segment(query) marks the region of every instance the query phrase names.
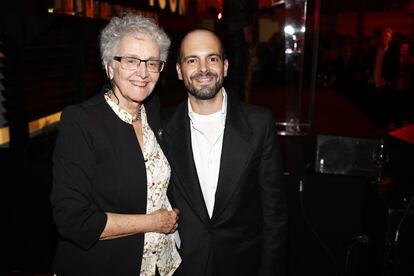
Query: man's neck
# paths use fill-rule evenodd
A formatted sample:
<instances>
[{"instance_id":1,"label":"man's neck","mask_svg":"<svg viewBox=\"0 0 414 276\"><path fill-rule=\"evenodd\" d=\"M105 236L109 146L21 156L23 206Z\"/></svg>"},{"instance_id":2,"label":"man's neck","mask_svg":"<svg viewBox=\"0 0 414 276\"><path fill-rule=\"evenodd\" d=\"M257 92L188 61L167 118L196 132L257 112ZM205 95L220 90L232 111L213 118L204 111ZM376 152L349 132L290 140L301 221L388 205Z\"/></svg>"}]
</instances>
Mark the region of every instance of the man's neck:
<instances>
[{"instance_id":1,"label":"man's neck","mask_svg":"<svg viewBox=\"0 0 414 276\"><path fill-rule=\"evenodd\" d=\"M193 95L189 94L189 98L192 110L196 113L202 115L207 115L215 113L221 110L222 109L223 101L223 97L222 88L216 95L214 98L206 100L198 99L193 96Z\"/></svg>"},{"instance_id":2,"label":"man's neck","mask_svg":"<svg viewBox=\"0 0 414 276\"><path fill-rule=\"evenodd\" d=\"M384 42L380 44L380 48L381 46L384 50L388 49L389 45L389 43L385 42Z\"/></svg>"}]
</instances>

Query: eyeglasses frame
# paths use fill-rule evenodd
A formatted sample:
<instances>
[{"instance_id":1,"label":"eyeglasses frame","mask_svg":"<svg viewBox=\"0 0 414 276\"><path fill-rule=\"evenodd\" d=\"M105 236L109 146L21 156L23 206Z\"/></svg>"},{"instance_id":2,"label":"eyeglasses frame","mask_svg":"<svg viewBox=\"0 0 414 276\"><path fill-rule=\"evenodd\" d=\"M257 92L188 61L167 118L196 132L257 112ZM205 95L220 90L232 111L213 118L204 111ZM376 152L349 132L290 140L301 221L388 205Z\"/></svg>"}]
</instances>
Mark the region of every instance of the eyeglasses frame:
<instances>
[{"instance_id":1,"label":"eyeglasses frame","mask_svg":"<svg viewBox=\"0 0 414 276\"><path fill-rule=\"evenodd\" d=\"M143 62L145 63L145 67L149 72L156 73L161 73L165 67L166 63L165 61L161 60L147 59L147 60L129 56L115 56L114 55L113 60L120 62L121 66L124 70L131 70L129 71L137 70L138 68L141 64ZM139 61L139 62L136 69L127 69L123 67L122 66L122 59L125 58L131 58ZM149 61L153 61L160 62L161 66L161 69L158 71L151 71L148 69L147 62Z\"/></svg>"}]
</instances>

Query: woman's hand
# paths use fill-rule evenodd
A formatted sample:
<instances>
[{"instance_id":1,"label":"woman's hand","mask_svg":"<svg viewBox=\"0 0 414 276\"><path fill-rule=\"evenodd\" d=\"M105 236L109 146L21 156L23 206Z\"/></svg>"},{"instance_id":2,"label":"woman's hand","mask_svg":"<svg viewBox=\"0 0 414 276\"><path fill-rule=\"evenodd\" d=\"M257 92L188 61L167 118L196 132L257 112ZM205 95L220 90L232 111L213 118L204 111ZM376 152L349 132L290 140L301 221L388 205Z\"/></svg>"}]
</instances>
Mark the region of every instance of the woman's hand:
<instances>
[{"instance_id":1,"label":"woman's hand","mask_svg":"<svg viewBox=\"0 0 414 276\"><path fill-rule=\"evenodd\" d=\"M153 226L153 232L157 232L166 234L175 232L178 226L179 214L179 209L175 208L171 211L168 211L164 209L160 209L153 212L148 215L152 217L151 218Z\"/></svg>"},{"instance_id":2,"label":"woman's hand","mask_svg":"<svg viewBox=\"0 0 414 276\"><path fill-rule=\"evenodd\" d=\"M100 239L103 240L118 238L138 233L155 232L167 234L175 232L178 226L179 210L175 208L171 211L167 211L166 209L160 209L149 214L128 214L106 213L107 217L107 223L104 230L101 234Z\"/></svg>"}]
</instances>

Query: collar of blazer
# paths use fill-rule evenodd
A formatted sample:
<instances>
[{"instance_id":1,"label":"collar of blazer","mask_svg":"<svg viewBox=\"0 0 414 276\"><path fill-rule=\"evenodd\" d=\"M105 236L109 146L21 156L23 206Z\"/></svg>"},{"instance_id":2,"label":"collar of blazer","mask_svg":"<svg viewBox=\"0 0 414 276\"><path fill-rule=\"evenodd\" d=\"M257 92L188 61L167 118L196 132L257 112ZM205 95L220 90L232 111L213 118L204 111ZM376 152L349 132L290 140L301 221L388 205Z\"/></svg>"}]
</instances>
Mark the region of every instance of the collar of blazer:
<instances>
[{"instance_id":1,"label":"collar of blazer","mask_svg":"<svg viewBox=\"0 0 414 276\"><path fill-rule=\"evenodd\" d=\"M217 188L215 205L212 217L210 221L198 179L196 168L193 160L191 142L190 121L188 115L187 101L185 101L178 106L167 116L165 116L165 127L164 140L166 143L167 153L173 172L173 181L177 188L189 204L199 216L201 220L208 224L219 218L220 214L224 211L233 193L237 190L238 184L250 160L252 152L250 140L253 135L247 119L248 116L245 104L236 99L229 97L221 158L218 184Z\"/></svg>"}]
</instances>

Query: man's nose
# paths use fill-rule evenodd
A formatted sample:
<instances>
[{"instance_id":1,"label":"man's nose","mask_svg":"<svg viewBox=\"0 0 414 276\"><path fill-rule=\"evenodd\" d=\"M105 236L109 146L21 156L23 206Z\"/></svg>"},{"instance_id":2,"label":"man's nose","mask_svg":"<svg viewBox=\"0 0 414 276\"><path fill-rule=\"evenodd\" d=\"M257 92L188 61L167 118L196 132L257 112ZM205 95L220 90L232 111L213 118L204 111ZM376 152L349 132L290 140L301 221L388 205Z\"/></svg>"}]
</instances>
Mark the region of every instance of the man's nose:
<instances>
[{"instance_id":1,"label":"man's nose","mask_svg":"<svg viewBox=\"0 0 414 276\"><path fill-rule=\"evenodd\" d=\"M204 72L209 70L209 66L207 61L205 60L201 60L199 66L199 70L203 72Z\"/></svg>"}]
</instances>

